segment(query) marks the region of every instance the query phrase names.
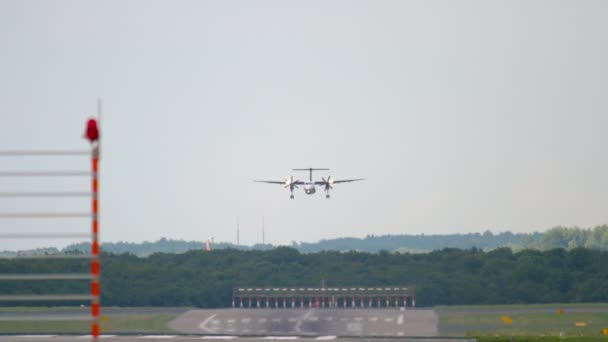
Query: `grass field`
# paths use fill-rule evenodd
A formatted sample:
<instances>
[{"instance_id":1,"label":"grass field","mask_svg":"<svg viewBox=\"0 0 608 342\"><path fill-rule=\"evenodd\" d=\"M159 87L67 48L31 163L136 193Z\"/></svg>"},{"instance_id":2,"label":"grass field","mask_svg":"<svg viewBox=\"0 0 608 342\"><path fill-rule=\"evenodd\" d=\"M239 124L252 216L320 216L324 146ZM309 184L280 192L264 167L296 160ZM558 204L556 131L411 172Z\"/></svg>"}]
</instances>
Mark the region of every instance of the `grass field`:
<instances>
[{"instance_id":1,"label":"grass field","mask_svg":"<svg viewBox=\"0 0 608 342\"><path fill-rule=\"evenodd\" d=\"M439 331L442 336L487 336L491 338L517 336L543 336L566 337L581 336L603 338L608 339L608 335L603 335L603 329L608 329L608 304L549 304L547 305L511 305L489 306L471 306L437 307L436 310L439 316Z\"/></svg>"},{"instance_id":2,"label":"grass field","mask_svg":"<svg viewBox=\"0 0 608 342\"><path fill-rule=\"evenodd\" d=\"M435 308L439 318L439 331L441 336L461 336L476 337L481 342L495 342L510 341L513 336L515 341L546 342L566 338L568 342L595 341L599 340L608 341L608 335L602 335L602 329L608 329L608 304L545 304L541 305L503 305L481 306L439 306ZM56 320L52 321L25 319L6 320L7 315L13 314L24 317L40 315L57 316L82 313L87 314L90 309L70 307L1 307L0 312L0 333L88 333L90 329L90 321L70 321ZM116 308L109 314L102 316L101 329L103 333L172 333L167 324L179 314L163 308L129 308L123 309ZM503 320L508 315L507 323Z\"/></svg>"},{"instance_id":3,"label":"grass field","mask_svg":"<svg viewBox=\"0 0 608 342\"><path fill-rule=\"evenodd\" d=\"M528 336L506 337L504 336L500 337L496 337L480 336L476 338L477 342L602 342L606 341L606 338L600 337L550 337Z\"/></svg>"},{"instance_id":4,"label":"grass field","mask_svg":"<svg viewBox=\"0 0 608 342\"><path fill-rule=\"evenodd\" d=\"M168 322L175 318L177 314L145 314L138 313L134 314L114 314L101 317L100 327L102 333L169 333L173 331L168 326ZM33 319L15 320L4 320L0 319L0 333L88 333L92 330L90 321L58 320L37 320ZM54 312L59 313L70 310L62 310L55 307L51 312L45 308L39 308L37 312L34 308L28 308L28 310L20 312L45 313Z\"/></svg>"}]
</instances>

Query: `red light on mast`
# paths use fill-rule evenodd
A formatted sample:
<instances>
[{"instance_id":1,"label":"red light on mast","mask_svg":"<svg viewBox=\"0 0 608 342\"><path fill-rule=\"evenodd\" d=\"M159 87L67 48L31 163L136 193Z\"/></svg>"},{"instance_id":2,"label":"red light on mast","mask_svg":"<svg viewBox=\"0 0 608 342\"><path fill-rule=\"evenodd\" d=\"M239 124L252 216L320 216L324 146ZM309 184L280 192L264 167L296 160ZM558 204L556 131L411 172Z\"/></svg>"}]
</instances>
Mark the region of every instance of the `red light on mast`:
<instances>
[{"instance_id":1,"label":"red light on mast","mask_svg":"<svg viewBox=\"0 0 608 342\"><path fill-rule=\"evenodd\" d=\"M87 122L86 130L85 135L84 137L92 143L93 143L99 140L99 131L97 123L98 122L94 119L89 119Z\"/></svg>"}]
</instances>

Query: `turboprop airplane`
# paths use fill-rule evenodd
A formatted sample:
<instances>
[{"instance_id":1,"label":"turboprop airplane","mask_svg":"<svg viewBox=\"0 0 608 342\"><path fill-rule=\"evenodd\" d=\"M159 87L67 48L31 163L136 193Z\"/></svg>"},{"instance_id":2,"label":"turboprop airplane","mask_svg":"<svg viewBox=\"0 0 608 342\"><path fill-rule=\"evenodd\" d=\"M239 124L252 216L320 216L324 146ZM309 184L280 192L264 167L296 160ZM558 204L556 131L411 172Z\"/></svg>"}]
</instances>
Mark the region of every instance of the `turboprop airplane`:
<instances>
[{"instance_id":1,"label":"turboprop airplane","mask_svg":"<svg viewBox=\"0 0 608 342\"><path fill-rule=\"evenodd\" d=\"M365 180L363 179L357 179L335 180L328 176L327 179L321 177L322 180L318 181L313 181L313 177L312 175L313 171L327 171L330 169L324 168L307 168L303 169L293 169L293 171L309 171L309 181L294 180L293 176L288 177L283 181L270 181L256 180L253 182L258 182L283 185L284 188L289 188L291 193L290 198L294 199L293 190L300 188L297 186L303 186L303 190L308 195L316 194L316 186L322 186L324 191L326 192L326 198L330 198L329 190L333 189L332 185L342 183Z\"/></svg>"}]
</instances>

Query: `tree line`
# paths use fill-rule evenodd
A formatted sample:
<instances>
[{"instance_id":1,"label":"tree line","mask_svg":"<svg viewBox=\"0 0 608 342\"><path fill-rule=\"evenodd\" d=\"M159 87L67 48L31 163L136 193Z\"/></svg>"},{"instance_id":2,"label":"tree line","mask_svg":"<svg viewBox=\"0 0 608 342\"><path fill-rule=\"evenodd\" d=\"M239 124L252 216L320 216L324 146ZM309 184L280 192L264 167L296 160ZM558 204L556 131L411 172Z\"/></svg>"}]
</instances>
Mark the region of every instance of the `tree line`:
<instances>
[{"instance_id":1,"label":"tree line","mask_svg":"<svg viewBox=\"0 0 608 342\"><path fill-rule=\"evenodd\" d=\"M338 252L301 253L293 248L281 247L266 251L246 251L230 249L207 251L191 251L181 254L155 253L146 258L128 254L102 253L102 304L108 306L190 306L210 308L230 306L232 288L236 286L295 286L318 287L323 280L327 286L353 286L415 285L417 306L476 304L539 303L562 302L608 302L608 252L581 248L542 251L532 250L513 251L509 248L500 248L489 251L478 249L445 249L423 254L398 253ZM10 273L87 272L89 267L88 261L66 260L4 260L0 261L0 274ZM90 284L86 281L13 281L0 281L0 294L59 293L88 293ZM4 301L2 305L15 305Z\"/></svg>"}]
</instances>

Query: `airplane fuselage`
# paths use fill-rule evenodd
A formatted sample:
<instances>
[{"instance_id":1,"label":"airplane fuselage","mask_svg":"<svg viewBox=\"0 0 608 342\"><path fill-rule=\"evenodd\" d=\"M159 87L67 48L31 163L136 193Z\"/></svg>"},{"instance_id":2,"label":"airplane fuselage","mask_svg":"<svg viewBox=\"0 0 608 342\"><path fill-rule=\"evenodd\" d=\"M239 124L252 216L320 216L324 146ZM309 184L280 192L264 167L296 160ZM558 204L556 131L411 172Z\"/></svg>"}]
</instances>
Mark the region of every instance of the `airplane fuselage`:
<instances>
[{"instance_id":1,"label":"airplane fuselage","mask_svg":"<svg viewBox=\"0 0 608 342\"><path fill-rule=\"evenodd\" d=\"M316 191L315 184L310 182L306 182L303 187L304 190L306 194L310 195L315 194Z\"/></svg>"}]
</instances>

